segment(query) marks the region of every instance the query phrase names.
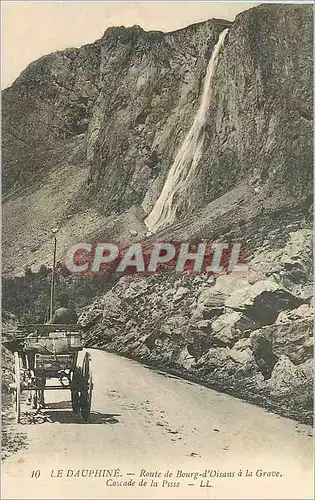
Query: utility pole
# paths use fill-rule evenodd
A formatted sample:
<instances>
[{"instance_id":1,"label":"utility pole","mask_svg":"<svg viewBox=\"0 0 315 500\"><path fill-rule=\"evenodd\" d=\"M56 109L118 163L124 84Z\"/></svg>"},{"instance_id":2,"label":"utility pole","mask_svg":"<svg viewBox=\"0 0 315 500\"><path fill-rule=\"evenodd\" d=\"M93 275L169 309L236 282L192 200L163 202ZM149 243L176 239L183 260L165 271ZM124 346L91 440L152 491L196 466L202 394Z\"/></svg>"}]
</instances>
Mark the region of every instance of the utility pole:
<instances>
[{"instance_id":1,"label":"utility pole","mask_svg":"<svg viewBox=\"0 0 315 500\"><path fill-rule=\"evenodd\" d=\"M57 230L58 229L53 229L52 231L54 235L54 245L53 264L51 280L50 300L50 320L52 319L54 308L54 300L55 280L55 276L56 260L57 240L56 236Z\"/></svg>"}]
</instances>

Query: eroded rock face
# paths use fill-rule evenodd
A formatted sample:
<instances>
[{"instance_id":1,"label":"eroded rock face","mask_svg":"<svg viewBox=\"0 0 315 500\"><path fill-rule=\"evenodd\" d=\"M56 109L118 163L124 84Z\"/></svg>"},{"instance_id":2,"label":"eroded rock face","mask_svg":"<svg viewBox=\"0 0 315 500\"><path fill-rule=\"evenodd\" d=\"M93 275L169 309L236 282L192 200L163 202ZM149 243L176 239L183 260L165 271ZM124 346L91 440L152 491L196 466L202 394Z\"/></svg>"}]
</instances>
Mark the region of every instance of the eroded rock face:
<instances>
[{"instance_id":1,"label":"eroded rock face","mask_svg":"<svg viewBox=\"0 0 315 500\"><path fill-rule=\"evenodd\" d=\"M274 9L265 4L238 15L231 27L226 38L223 54L217 69L214 87L214 97L208 113L204 154L191 186L191 193L199 193L194 199L196 204L203 204L205 200L213 199L227 190L230 182L235 183L245 178L253 185L253 197L266 188L270 195L277 189L289 193L311 193L311 180L309 167L311 150L312 108L311 68L312 52L311 46L312 32L311 10L307 8L293 8L284 5ZM298 169L293 165L299 165Z\"/></svg>"},{"instance_id":2,"label":"eroded rock face","mask_svg":"<svg viewBox=\"0 0 315 500\"><path fill-rule=\"evenodd\" d=\"M178 144L189 127L197 105L200 83L204 75L208 59L221 31L231 24L227 21L212 20L172 33L146 32L137 25L129 28L117 27L107 29L102 38L93 44L48 55L31 64L3 95L4 121L8 128L8 138L14 127L15 133L11 138L21 150L20 130L27 129L27 136L22 132L25 150L29 146L40 147L43 139L53 147L60 141L69 140L76 135L87 134L83 150L91 169L87 186L89 202L97 201L105 212L113 210L120 212L136 204L140 205L145 197L149 181L155 181L160 174L164 177ZM7 190L17 181L22 185L34 171L23 172L20 155L16 154L9 163L5 161L4 181ZM43 126L35 128L37 115L42 116ZM15 154L9 143L6 153ZM161 178L154 190L161 188ZM16 123L22 118L25 123Z\"/></svg>"}]
</instances>

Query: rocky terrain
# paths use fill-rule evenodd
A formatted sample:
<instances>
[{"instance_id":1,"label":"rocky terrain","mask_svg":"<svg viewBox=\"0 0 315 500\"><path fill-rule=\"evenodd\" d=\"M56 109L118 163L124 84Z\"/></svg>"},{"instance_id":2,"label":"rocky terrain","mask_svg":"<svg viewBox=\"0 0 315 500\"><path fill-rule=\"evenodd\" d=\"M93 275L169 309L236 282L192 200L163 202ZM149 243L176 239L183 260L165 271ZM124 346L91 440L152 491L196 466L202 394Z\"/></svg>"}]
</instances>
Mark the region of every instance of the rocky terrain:
<instances>
[{"instance_id":1,"label":"rocky terrain","mask_svg":"<svg viewBox=\"0 0 315 500\"><path fill-rule=\"evenodd\" d=\"M309 228L291 232L284 247L277 250L265 249L255 255L251 262L249 274L245 276L229 275L216 277L168 274L163 273L148 277L125 276L110 291L86 308L80 319L86 326L86 341L88 346L99 347L175 372L265 406L283 414L310 423L313 406L313 312L312 291L312 232Z\"/></svg>"},{"instance_id":2,"label":"rocky terrain","mask_svg":"<svg viewBox=\"0 0 315 500\"><path fill-rule=\"evenodd\" d=\"M110 240L123 243L161 239L169 241L239 241L247 256L251 272L243 276L197 276L167 272L150 276L124 276L106 293L87 305L80 319L86 326L86 345L107 349L175 372L257 403L289 416L309 423L312 412L312 328L313 314L312 263L312 28L312 7L305 5L261 5L238 15L233 23L222 20L210 20L170 33L146 32L138 26L110 28L93 44L48 55L31 64L3 95L3 272L8 279L22 273L27 265L34 271L51 262L53 241L50 230L58 225L58 260L66 248L79 241ZM177 201L175 223L150 237L144 222L158 198L180 145L191 126L200 101L207 66L220 33L229 27L212 83L212 96L203 128L203 152L197 166Z\"/></svg>"}]
</instances>

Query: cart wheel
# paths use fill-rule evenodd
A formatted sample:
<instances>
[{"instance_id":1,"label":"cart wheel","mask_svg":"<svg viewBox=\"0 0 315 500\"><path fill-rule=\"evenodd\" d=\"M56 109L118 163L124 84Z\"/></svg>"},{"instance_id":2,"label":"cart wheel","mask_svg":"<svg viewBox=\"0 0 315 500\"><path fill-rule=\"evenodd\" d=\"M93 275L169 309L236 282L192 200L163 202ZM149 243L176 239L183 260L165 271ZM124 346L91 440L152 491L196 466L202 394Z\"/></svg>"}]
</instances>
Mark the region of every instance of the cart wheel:
<instances>
[{"instance_id":1,"label":"cart wheel","mask_svg":"<svg viewBox=\"0 0 315 500\"><path fill-rule=\"evenodd\" d=\"M79 413L80 411L80 393L78 389L82 381L82 373L80 368L77 367L72 370L72 374L70 387L71 393L71 399L72 409L74 413Z\"/></svg>"},{"instance_id":2,"label":"cart wheel","mask_svg":"<svg viewBox=\"0 0 315 500\"><path fill-rule=\"evenodd\" d=\"M81 415L84 422L88 421L90 415L92 395L93 386L92 379L91 360L90 356L87 352L83 360L82 371L82 382L84 385L84 389L81 393L80 397L80 401Z\"/></svg>"},{"instance_id":3,"label":"cart wheel","mask_svg":"<svg viewBox=\"0 0 315 500\"><path fill-rule=\"evenodd\" d=\"M14 392L14 404L15 418L15 422L18 423L20 422L20 417L21 395L21 375L20 358L18 352L14 352L14 381L15 385Z\"/></svg>"},{"instance_id":4,"label":"cart wheel","mask_svg":"<svg viewBox=\"0 0 315 500\"><path fill-rule=\"evenodd\" d=\"M72 409L74 413L79 413L80 409L80 396L78 391L71 390L71 397Z\"/></svg>"}]
</instances>

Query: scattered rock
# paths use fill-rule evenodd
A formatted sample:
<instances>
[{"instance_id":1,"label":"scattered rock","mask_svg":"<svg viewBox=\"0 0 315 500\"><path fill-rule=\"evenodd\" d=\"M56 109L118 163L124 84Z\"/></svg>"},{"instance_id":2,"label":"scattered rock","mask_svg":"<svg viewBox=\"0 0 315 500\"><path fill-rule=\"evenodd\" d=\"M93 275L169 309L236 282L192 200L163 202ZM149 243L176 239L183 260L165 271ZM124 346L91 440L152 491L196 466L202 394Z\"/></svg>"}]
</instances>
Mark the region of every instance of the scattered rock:
<instances>
[{"instance_id":1,"label":"scattered rock","mask_svg":"<svg viewBox=\"0 0 315 500\"><path fill-rule=\"evenodd\" d=\"M187 370L189 370L195 362L195 358L189 351L188 346L187 346L182 350L181 350L175 363Z\"/></svg>"},{"instance_id":2,"label":"scattered rock","mask_svg":"<svg viewBox=\"0 0 315 500\"><path fill-rule=\"evenodd\" d=\"M176 292L173 299L175 303L183 299L190 291L188 288L184 287L179 287Z\"/></svg>"}]
</instances>

